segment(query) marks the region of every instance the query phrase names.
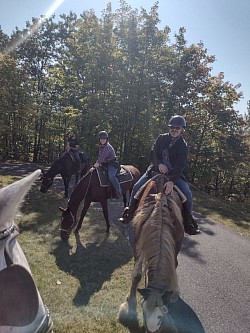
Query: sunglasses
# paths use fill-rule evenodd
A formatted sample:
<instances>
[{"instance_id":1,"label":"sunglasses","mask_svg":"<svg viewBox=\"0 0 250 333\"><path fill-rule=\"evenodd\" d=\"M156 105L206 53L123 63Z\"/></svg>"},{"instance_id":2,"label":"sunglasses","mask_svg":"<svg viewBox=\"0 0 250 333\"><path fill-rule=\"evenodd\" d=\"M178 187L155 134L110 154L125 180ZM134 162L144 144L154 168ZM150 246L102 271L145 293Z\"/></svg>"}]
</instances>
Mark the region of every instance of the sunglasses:
<instances>
[{"instance_id":1,"label":"sunglasses","mask_svg":"<svg viewBox=\"0 0 250 333\"><path fill-rule=\"evenodd\" d=\"M183 127L179 126L169 126L170 129L174 129L179 130Z\"/></svg>"}]
</instances>

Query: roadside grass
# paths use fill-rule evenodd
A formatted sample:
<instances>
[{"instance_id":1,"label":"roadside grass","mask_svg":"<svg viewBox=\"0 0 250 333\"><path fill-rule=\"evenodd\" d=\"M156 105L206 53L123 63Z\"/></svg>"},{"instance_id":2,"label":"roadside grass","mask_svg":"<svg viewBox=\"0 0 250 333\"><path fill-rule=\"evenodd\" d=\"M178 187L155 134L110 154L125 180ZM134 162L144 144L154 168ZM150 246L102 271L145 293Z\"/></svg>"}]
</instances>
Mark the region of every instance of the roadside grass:
<instances>
[{"instance_id":1,"label":"roadside grass","mask_svg":"<svg viewBox=\"0 0 250 333\"><path fill-rule=\"evenodd\" d=\"M92 206L85 219L78 239L71 235L70 242L71 247L60 241L59 233L60 221L60 214L58 206L66 207L67 201L62 198L63 192L49 191L46 195L39 191L39 182L31 187L21 207L21 212L17 219L16 223L19 227L20 233L18 240L28 260L33 276L44 302L48 306L53 320L55 333L99 333L103 332L110 333L128 333L128 329L119 324L117 320L117 313L120 305L124 300L129 288L131 273L133 266L132 252L127 242L114 225L111 225L111 232L108 238L105 231L106 227L101 210ZM3 185L21 178L0 176Z\"/></svg>"},{"instance_id":2,"label":"roadside grass","mask_svg":"<svg viewBox=\"0 0 250 333\"><path fill-rule=\"evenodd\" d=\"M194 211L199 213L208 218L217 222L225 225L231 228L235 231L245 236L250 237L250 207L249 203L232 202L226 201L220 198L209 195L192 187L193 197Z\"/></svg>"},{"instance_id":3,"label":"roadside grass","mask_svg":"<svg viewBox=\"0 0 250 333\"><path fill-rule=\"evenodd\" d=\"M66 207L67 200L63 199L63 191L50 190L46 195L39 191L39 181L31 189L25 199L16 222L21 230L18 240L26 255L38 288L45 303L49 307L54 325L54 333L126 333L131 332L117 322L117 314L120 304L124 301L126 294L129 290L133 265L132 251L127 242L113 224L111 227L111 233L108 238L105 232L106 226L101 210L92 206L84 220L79 237L70 236L70 247L60 241L59 233L60 221L60 214L58 206ZM232 227L240 233L250 236L249 226L250 226L249 208L238 204L229 204L217 198L212 197L193 189L194 199L194 210L209 218ZM21 177L0 176L0 186L11 183Z\"/></svg>"}]
</instances>

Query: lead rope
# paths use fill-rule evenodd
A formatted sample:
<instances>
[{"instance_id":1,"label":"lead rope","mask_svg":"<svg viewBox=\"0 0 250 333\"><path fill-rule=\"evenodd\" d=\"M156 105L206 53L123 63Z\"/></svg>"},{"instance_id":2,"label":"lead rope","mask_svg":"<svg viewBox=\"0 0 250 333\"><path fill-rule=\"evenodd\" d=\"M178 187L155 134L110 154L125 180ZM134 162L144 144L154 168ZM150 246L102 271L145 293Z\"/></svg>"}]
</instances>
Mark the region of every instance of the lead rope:
<instances>
[{"instance_id":1,"label":"lead rope","mask_svg":"<svg viewBox=\"0 0 250 333\"><path fill-rule=\"evenodd\" d=\"M87 188L85 192L85 194L82 201L85 200L86 196L88 192L91 181L92 175L94 170L90 171L83 177L85 177L90 173L89 181L88 184ZM72 228L72 232L76 232L75 231L78 225L79 221L77 223L74 217L75 223L74 222L75 226Z\"/></svg>"}]
</instances>

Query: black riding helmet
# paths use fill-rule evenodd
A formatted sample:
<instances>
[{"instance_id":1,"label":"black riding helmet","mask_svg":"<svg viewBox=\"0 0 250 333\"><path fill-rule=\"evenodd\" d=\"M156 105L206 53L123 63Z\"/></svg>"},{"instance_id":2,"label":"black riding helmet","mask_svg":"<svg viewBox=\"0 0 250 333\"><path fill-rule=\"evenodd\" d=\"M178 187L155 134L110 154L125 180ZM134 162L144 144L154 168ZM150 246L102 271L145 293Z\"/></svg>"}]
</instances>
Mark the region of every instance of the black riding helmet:
<instances>
[{"instance_id":1,"label":"black riding helmet","mask_svg":"<svg viewBox=\"0 0 250 333\"><path fill-rule=\"evenodd\" d=\"M172 117L171 118L169 121L168 126L179 126L184 128L186 127L186 123L185 118L179 115L176 115Z\"/></svg>"},{"instance_id":2,"label":"black riding helmet","mask_svg":"<svg viewBox=\"0 0 250 333\"><path fill-rule=\"evenodd\" d=\"M98 135L99 139L108 139L108 133L105 131L100 131Z\"/></svg>"}]
</instances>

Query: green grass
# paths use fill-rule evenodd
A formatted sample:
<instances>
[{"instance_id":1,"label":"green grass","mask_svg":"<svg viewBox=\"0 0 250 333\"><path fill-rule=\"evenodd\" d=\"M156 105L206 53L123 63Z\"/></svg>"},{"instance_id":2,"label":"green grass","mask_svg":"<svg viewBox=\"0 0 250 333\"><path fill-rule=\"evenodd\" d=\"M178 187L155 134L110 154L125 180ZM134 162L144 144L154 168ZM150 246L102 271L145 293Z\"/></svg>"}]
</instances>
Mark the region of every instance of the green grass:
<instances>
[{"instance_id":1,"label":"green grass","mask_svg":"<svg viewBox=\"0 0 250 333\"><path fill-rule=\"evenodd\" d=\"M62 199L63 192L56 193L54 189L50 190L47 194L42 194L39 190L39 184L35 184L26 197L21 209L21 214L16 221L20 229L18 240L27 257L35 280L45 304L49 307L54 324L54 333L77 333L81 332L96 333L129 333L128 329L119 324L116 318L119 307L124 300L130 285L131 272L133 267L132 252L122 235L112 225L110 237L105 237L106 226L100 209L91 208L84 220L79 239L71 235L70 240L71 248L61 242L59 237L60 217L58 206L66 207L67 200ZM249 208L237 204L233 205L194 190L194 210L219 222L234 227L237 231L249 236ZM13 182L18 177L0 176L0 181L2 185Z\"/></svg>"},{"instance_id":2,"label":"green grass","mask_svg":"<svg viewBox=\"0 0 250 333\"><path fill-rule=\"evenodd\" d=\"M250 207L249 203L245 203L233 202L226 201L217 197L210 196L203 192L196 189L192 189L193 195L194 211L201 213L202 215L215 221L225 225L231 228L235 231L245 236L250 237Z\"/></svg>"}]
</instances>

